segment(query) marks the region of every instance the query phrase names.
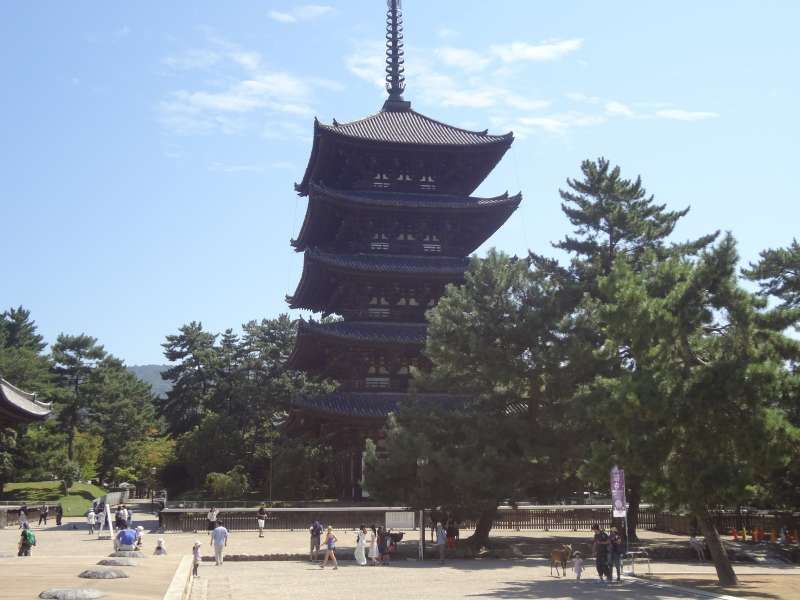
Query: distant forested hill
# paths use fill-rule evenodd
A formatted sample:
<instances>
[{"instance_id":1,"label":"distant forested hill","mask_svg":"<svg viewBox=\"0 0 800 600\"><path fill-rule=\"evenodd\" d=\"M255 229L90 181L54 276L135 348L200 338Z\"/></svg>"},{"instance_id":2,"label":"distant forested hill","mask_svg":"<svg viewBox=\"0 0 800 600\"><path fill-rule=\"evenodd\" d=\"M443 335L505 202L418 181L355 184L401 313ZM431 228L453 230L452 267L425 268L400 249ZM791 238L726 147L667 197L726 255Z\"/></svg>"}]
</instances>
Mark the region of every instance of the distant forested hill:
<instances>
[{"instance_id":1,"label":"distant forested hill","mask_svg":"<svg viewBox=\"0 0 800 600\"><path fill-rule=\"evenodd\" d=\"M164 397L171 388L171 384L161 378L161 372L167 369L168 365L158 365L153 364L149 365L140 365L128 366L127 369L143 381L151 385L154 394L160 397Z\"/></svg>"}]
</instances>

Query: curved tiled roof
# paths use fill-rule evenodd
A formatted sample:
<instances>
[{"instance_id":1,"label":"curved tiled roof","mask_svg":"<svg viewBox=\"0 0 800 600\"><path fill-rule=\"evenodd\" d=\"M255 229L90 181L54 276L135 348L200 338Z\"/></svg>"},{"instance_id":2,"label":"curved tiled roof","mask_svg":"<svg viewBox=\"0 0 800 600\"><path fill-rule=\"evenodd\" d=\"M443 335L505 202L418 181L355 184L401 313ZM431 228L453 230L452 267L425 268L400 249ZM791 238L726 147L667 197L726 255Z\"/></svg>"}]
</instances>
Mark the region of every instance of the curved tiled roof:
<instances>
[{"instance_id":1,"label":"curved tiled roof","mask_svg":"<svg viewBox=\"0 0 800 600\"><path fill-rule=\"evenodd\" d=\"M414 394L395 392L338 392L312 397L299 397L292 400L292 406L298 409L327 416L353 418L376 419L384 420L389 414L398 410L403 403L418 402L452 408L462 407L466 398L447 394Z\"/></svg>"},{"instance_id":2,"label":"curved tiled roof","mask_svg":"<svg viewBox=\"0 0 800 600\"><path fill-rule=\"evenodd\" d=\"M332 125L318 123L318 128L332 133L362 140L403 144L422 145L470 146L508 142L513 139L513 134L491 135L484 131L471 131L448 125L411 110L403 111L383 111L362 119L347 123L338 123L335 119Z\"/></svg>"},{"instance_id":3,"label":"curved tiled roof","mask_svg":"<svg viewBox=\"0 0 800 600\"><path fill-rule=\"evenodd\" d=\"M398 274L443 275L462 275L470 263L468 258L406 255L358 254L339 255L309 249L305 253L306 261L314 262L334 268L376 273Z\"/></svg>"},{"instance_id":4,"label":"curved tiled roof","mask_svg":"<svg viewBox=\"0 0 800 600\"><path fill-rule=\"evenodd\" d=\"M522 200L521 192L511 196L506 192L499 196L491 197L462 196L446 194L430 194L396 191L389 192L358 190L338 190L318 184L312 183L309 188L312 195L318 194L323 197L344 203L378 207L399 208L461 209L483 209L507 205L516 208Z\"/></svg>"},{"instance_id":5,"label":"curved tiled roof","mask_svg":"<svg viewBox=\"0 0 800 600\"><path fill-rule=\"evenodd\" d=\"M485 198L470 196L460 196L444 194L431 194L396 192L336 190L313 182L309 187L309 202L299 235L290 242L298 251L319 243L316 239L330 218L324 209L328 206L336 206L351 212L366 210L388 211L411 210L450 213L454 218L461 213L474 214L487 214L488 218L483 223L481 236L473 241L471 251L492 235L495 231L521 203L522 195L518 193L512 196L507 193L494 197Z\"/></svg>"},{"instance_id":6,"label":"curved tiled roof","mask_svg":"<svg viewBox=\"0 0 800 600\"><path fill-rule=\"evenodd\" d=\"M448 283L462 282L470 259L457 257L367 254L348 254L344 255L325 253L315 249L308 249L305 253L302 274L295 291L287 300L291 308L300 308L338 312L334 306L329 306L328 301L339 283L348 279L350 273L358 276L367 274L371 277L386 279L408 278L441 281ZM347 274L341 276L336 275L343 272Z\"/></svg>"},{"instance_id":7,"label":"curved tiled roof","mask_svg":"<svg viewBox=\"0 0 800 600\"><path fill-rule=\"evenodd\" d=\"M51 412L51 403L45 403L36 399L36 394L25 392L4 379L0 378L0 413L6 414L12 418L16 418L22 421L28 420L43 419L47 417ZM2 420L2 415L0 415L0 420Z\"/></svg>"},{"instance_id":8,"label":"curved tiled roof","mask_svg":"<svg viewBox=\"0 0 800 600\"><path fill-rule=\"evenodd\" d=\"M427 327L426 323L392 323L361 321L339 321L327 323L300 320L297 338L308 336L318 336L336 339L356 341L379 344L390 343L394 344L423 345L426 339Z\"/></svg>"}]
</instances>

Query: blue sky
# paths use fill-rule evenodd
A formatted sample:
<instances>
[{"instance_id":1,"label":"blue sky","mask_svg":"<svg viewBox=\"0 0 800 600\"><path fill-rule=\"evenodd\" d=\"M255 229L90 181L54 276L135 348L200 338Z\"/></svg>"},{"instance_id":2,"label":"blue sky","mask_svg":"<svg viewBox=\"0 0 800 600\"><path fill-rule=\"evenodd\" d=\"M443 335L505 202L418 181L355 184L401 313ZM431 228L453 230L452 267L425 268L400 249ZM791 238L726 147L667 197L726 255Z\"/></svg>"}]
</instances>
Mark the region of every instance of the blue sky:
<instances>
[{"instance_id":1,"label":"blue sky","mask_svg":"<svg viewBox=\"0 0 800 600\"><path fill-rule=\"evenodd\" d=\"M291 184L301 178L310 149L313 119L347 121L370 115L382 106L384 2L380 0L228 2L6 2L0 8L0 65L4 78L0 170L0 307L26 305L50 343L59 332L92 334L129 364L163 362L160 343L182 324L197 319L214 331L285 311L284 295L294 290L303 262L288 246L302 222L306 200L295 195ZM734 232L744 261L753 260L762 248L787 245L798 230L797 168L800 94L798 81L800 4L791 2L577 2L405 0L407 94L415 110L452 124L495 132L515 131L515 145L477 193L486 195L523 190L523 206L486 245L523 255L529 247L543 253L570 229L560 210L558 191L585 158L607 156L631 176L641 174L648 190L671 207L693 207L675 235L685 239L717 228Z\"/></svg>"}]
</instances>

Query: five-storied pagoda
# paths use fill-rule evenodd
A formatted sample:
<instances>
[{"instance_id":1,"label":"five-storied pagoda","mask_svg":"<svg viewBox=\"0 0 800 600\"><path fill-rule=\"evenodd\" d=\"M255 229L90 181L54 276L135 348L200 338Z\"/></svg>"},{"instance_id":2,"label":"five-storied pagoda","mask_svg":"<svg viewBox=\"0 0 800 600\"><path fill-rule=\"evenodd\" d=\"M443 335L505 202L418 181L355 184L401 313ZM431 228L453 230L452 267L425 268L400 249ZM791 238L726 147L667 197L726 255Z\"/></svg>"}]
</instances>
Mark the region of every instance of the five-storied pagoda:
<instances>
[{"instance_id":1,"label":"five-storied pagoda","mask_svg":"<svg viewBox=\"0 0 800 600\"><path fill-rule=\"evenodd\" d=\"M337 391L328 395L298 398L293 402L292 427L332 445L336 452L334 478L340 499L361 499L362 459L365 437L378 437L387 416L409 397L410 366L426 367L420 353L426 338L426 311L435 305L449 283L462 282L469 256L503 224L520 203L521 195L480 198L470 195L489 174L513 142L513 134L496 135L456 128L415 112L403 97L404 83L402 17L400 0L388 0L386 47L386 87L389 95L379 113L353 122L324 124L315 119L313 146L304 177L295 187L299 195L308 197L307 211L298 238L292 241L295 250L304 252L304 266L297 290L287 299L291 307L341 316L336 322L300 321L297 341L288 367L330 377L341 383ZM416 399L438 403L447 397L416 393Z\"/></svg>"}]
</instances>

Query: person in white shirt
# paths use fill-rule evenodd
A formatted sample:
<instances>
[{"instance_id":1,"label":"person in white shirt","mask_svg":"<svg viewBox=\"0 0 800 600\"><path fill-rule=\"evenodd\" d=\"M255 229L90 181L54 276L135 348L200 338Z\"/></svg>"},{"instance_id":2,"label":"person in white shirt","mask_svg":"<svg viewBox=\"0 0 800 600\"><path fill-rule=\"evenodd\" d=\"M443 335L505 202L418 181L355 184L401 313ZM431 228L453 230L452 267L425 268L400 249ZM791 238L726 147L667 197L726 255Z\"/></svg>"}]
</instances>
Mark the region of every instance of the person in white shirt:
<instances>
[{"instance_id":1,"label":"person in white shirt","mask_svg":"<svg viewBox=\"0 0 800 600\"><path fill-rule=\"evenodd\" d=\"M219 566L223 564L224 556L224 550L227 544L229 533L228 531L221 522L217 521L216 526L211 533L211 545L213 546L214 550L216 565Z\"/></svg>"},{"instance_id":2,"label":"person in white shirt","mask_svg":"<svg viewBox=\"0 0 800 600\"><path fill-rule=\"evenodd\" d=\"M211 533L216 527L219 516L219 512L216 508L212 507L207 514L207 530Z\"/></svg>"},{"instance_id":3,"label":"person in white shirt","mask_svg":"<svg viewBox=\"0 0 800 600\"><path fill-rule=\"evenodd\" d=\"M90 531L90 535L94 535L96 522L97 522L97 516L93 508L90 508L86 514L87 523L88 523Z\"/></svg>"}]
</instances>

